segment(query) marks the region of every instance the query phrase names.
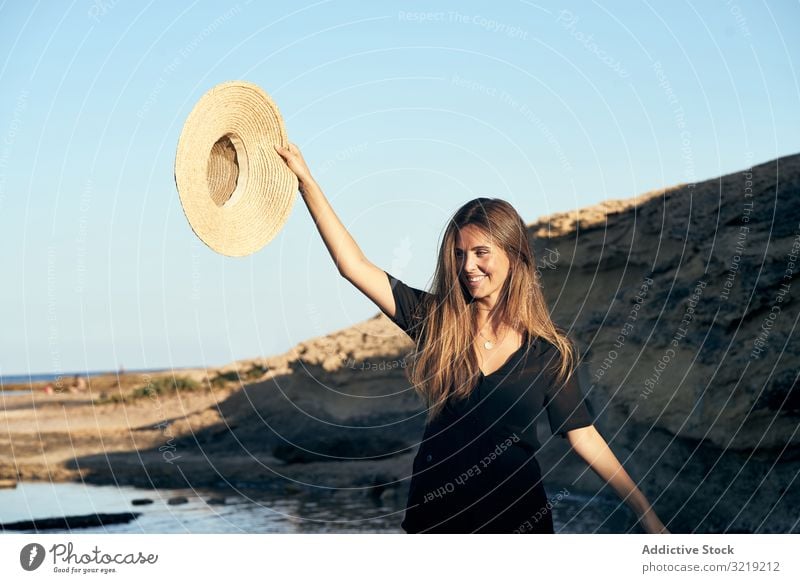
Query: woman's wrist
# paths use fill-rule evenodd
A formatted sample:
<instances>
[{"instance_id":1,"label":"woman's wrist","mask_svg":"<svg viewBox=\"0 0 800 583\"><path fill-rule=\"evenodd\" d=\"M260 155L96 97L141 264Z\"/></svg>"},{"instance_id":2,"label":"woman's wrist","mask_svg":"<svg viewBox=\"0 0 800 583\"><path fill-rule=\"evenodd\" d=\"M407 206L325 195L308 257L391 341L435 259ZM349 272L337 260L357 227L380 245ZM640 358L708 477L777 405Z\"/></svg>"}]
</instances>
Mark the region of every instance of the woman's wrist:
<instances>
[{"instance_id":1,"label":"woman's wrist","mask_svg":"<svg viewBox=\"0 0 800 583\"><path fill-rule=\"evenodd\" d=\"M308 178L303 180L299 181L298 187L300 192L304 196L310 192L316 190L320 190L319 185L315 182L313 178L309 176Z\"/></svg>"},{"instance_id":2,"label":"woman's wrist","mask_svg":"<svg viewBox=\"0 0 800 583\"><path fill-rule=\"evenodd\" d=\"M650 506L645 512L638 516L639 521L643 529L647 533L668 533L668 531L663 523L658 517Z\"/></svg>"},{"instance_id":3,"label":"woman's wrist","mask_svg":"<svg viewBox=\"0 0 800 583\"><path fill-rule=\"evenodd\" d=\"M639 519L651 512L652 508L646 497L635 487L627 497L626 501L629 507Z\"/></svg>"}]
</instances>

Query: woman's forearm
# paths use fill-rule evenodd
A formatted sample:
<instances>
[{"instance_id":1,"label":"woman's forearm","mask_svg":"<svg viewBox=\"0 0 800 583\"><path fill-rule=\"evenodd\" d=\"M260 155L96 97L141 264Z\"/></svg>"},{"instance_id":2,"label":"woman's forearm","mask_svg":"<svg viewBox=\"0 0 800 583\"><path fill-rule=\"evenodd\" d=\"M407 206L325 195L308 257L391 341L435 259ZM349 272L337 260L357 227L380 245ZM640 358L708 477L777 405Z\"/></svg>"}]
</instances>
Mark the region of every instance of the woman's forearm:
<instances>
[{"instance_id":1,"label":"woman's forearm","mask_svg":"<svg viewBox=\"0 0 800 583\"><path fill-rule=\"evenodd\" d=\"M568 432L568 437L573 448L576 452L592 469L598 476L610 485L620 498L624 500L639 518L650 510L650 504L622 466L605 441L593 425Z\"/></svg>"},{"instance_id":2,"label":"woman's forearm","mask_svg":"<svg viewBox=\"0 0 800 583\"><path fill-rule=\"evenodd\" d=\"M659 533L668 534L669 531L658 517L648 501L624 469L603 438L592 425L567 432L567 437L571 445L576 452L595 472L602 479L610 485L621 499L625 501L636 514L640 524L646 533Z\"/></svg>"},{"instance_id":3,"label":"woman's forearm","mask_svg":"<svg viewBox=\"0 0 800 583\"><path fill-rule=\"evenodd\" d=\"M297 146L290 143L285 147L275 144L274 149L283 159L291 171L297 176L300 193L340 274L346 277L352 268L365 259L364 254L336 215L319 186L313 178L310 170Z\"/></svg>"},{"instance_id":4,"label":"woman's forearm","mask_svg":"<svg viewBox=\"0 0 800 583\"><path fill-rule=\"evenodd\" d=\"M332 258L340 274L345 276L353 264L366 258L360 248L337 216L318 184L313 179L301 184L301 192L303 199Z\"/></svg>"}]
</instances>

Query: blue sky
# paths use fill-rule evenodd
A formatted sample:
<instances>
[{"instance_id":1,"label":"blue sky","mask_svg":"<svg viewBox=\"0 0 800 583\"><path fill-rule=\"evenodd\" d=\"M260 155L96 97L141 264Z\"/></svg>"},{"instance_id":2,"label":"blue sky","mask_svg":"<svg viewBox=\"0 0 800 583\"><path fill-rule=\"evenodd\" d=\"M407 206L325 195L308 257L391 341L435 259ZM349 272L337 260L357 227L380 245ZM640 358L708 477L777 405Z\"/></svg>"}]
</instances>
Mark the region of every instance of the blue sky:
<instances>
[{"instance_id":1,"label":"blue sky","mask_svg":"<svg viewBox=\"0 0 800 583\"><path fill-rule=\"evenodd\" d=\"M376 314L377 308L339 277L299 195L285 228L267 247L244 259L217 256L194 236L182 212L173 176L175 150L183 122L200 95L219 82L242 78L263 86L281 108L291 141L298 144L338 215L373 262L415 287L428 286L443 225L456 208L477 195L508 199L529 223L544 215L686 182L699 181L800 151L800 42L795 30L800 14L798 2L427 2L373 3L332 0L312 3L90 1L1 3L0 10L0 228L3 235L3 288L0 374L219 365L238 359L280 353L305 339L346 327Z\"/></svg>"}]
</instances>

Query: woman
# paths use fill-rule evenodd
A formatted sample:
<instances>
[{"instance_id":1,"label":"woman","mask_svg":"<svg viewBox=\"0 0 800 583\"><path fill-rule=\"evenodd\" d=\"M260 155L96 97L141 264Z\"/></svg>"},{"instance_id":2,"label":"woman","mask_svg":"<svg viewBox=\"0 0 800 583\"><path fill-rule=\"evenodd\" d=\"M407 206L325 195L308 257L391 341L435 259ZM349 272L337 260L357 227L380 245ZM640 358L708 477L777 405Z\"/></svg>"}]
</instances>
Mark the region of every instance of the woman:
<instances>
[{"instance_id":1,"label":"woman","mask_svg":"<svg viewBox=\"0 0 800 583\"><path fill-rule=\"evenodd\" d=\"M403 527L406 532L554 533L551 510L544 488L540 469L534 455L540 446L536 433L537 420L546 413L552 432L566 438L576 453L633 509L646 533L668 532L593 425L574 374L575 351L562 331L553 324L539 285L525 225L511 205L499 199L479 198L464 205L450 221L443 238L431 293L412 288L370 262L337 217L313 177L298 148L292 143L286 148L274 147L299 180L300 192L341 275L360 290L417 343L408 375L429 406L424 438L415 459Z\"/></svg>"}]
</instances>

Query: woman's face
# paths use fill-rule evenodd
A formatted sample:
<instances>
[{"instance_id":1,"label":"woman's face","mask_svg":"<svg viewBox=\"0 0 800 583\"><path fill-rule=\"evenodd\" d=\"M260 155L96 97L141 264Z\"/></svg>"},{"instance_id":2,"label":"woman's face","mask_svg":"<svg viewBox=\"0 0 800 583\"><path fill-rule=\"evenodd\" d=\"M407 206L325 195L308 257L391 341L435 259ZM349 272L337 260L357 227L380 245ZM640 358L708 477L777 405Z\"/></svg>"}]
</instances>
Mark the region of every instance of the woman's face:
<instances>
[{"instance_id":1,"label":"woman's face","mask_svg":"<svg viewBox=\"0 0 800 583\"><path fill-rule=\"evenodd\" d=\"M492 242L485 232L473 225L467 225L457 232L455 253L459 278L473 298L490 298L496 302L509 271L510 263L507 255L503 249Z\"/></svg>"}]
</instances>

